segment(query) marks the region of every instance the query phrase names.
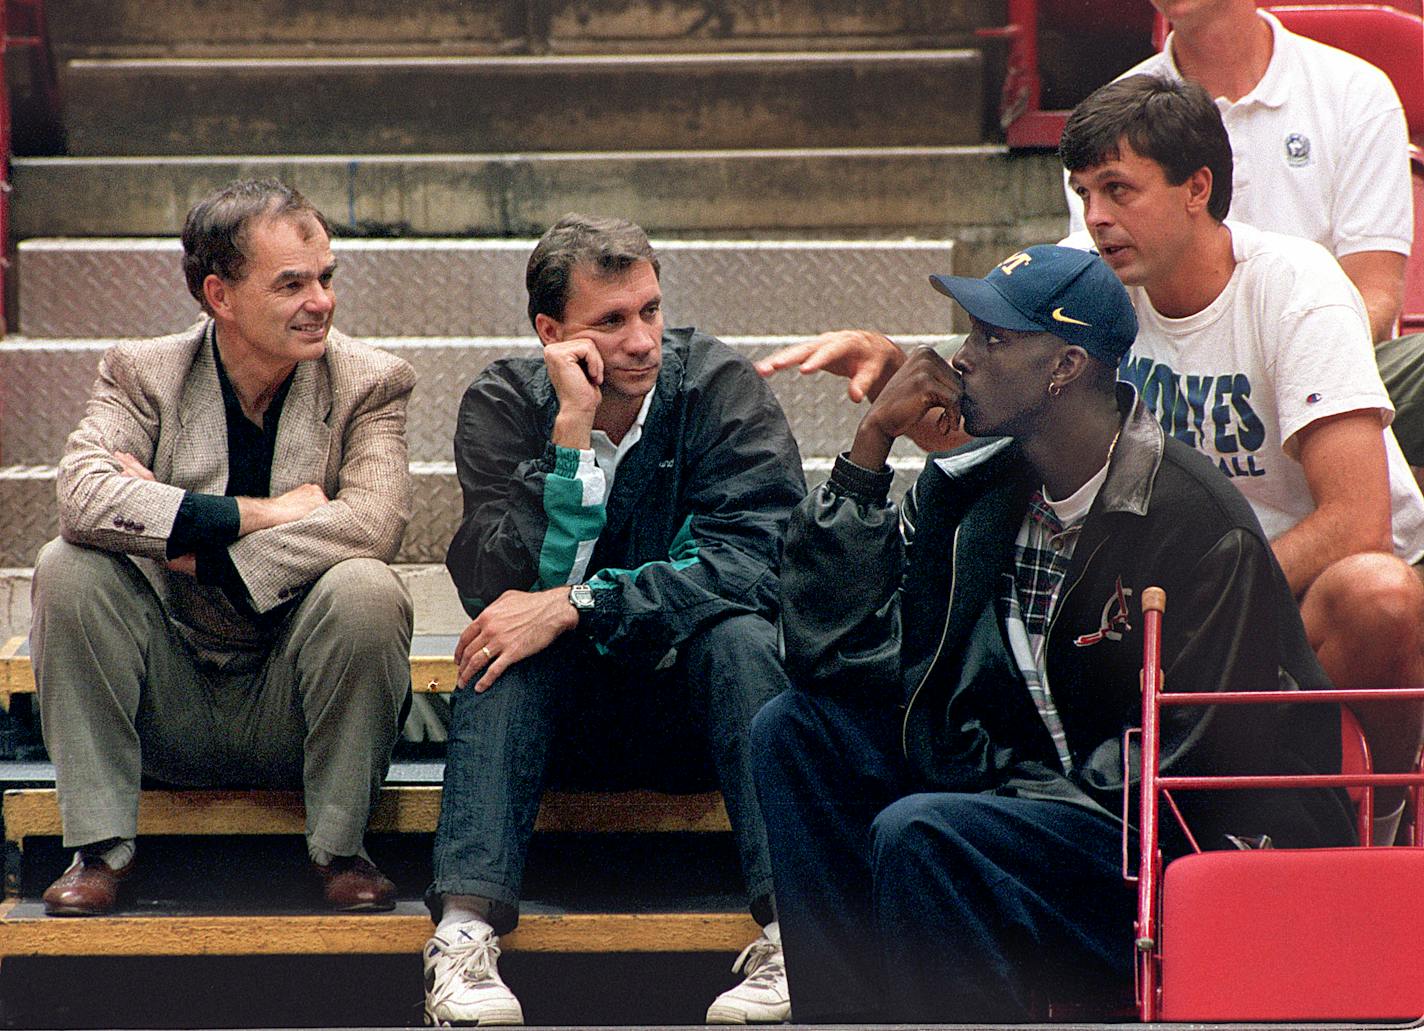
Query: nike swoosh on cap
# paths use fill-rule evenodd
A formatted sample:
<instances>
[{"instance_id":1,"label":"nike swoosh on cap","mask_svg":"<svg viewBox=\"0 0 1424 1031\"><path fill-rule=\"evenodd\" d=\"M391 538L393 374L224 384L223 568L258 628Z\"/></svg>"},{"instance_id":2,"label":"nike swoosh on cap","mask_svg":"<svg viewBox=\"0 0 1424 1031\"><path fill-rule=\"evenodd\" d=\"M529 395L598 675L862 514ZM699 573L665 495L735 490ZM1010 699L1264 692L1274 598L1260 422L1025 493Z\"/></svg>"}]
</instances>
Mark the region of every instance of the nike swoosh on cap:
<instances>
[{"instance_id":1,"label":"nike swoosh on cap","mask_svg":"<svg viewBox=\"0 0 1424 1031\"><path fill-rule=\"evenodd\" d=\"M1051 315L1053 319L1060 322L1089 327L1091 324L1068 316L1063 313L1063 308L1060 306L1052 311Z\"/></svg>"}]
</instances>

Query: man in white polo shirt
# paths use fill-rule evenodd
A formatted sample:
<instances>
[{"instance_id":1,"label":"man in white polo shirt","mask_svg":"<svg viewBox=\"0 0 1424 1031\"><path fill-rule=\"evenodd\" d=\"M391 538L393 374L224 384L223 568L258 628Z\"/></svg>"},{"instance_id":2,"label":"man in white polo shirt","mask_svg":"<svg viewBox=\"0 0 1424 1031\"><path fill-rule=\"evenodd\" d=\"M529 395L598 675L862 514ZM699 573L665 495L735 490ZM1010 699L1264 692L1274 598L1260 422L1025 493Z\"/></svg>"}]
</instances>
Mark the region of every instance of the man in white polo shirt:
<instances>
[{"instance_id":1,"label":"man in white polo shirt","mask_svg":"<svg viewBox=\"0 0 1424 1031\"><path fill-rule=\"evenodd\" d=\"M1404 272L1413 234L1407 128L1400 100L1384 72L1358 57L1286 30L1272 13L1258 10L1254 0L1153 0L1155 7L1174 24L1163 50L1123 75L1146 74L1198 82L1216 101L1231 140L1233 155L1231 221L1314 240L1334 255L1364 298L1376 342L1390 338L1402 306ZM1085 230L1081 202L1069 188L1070 231Z\"/></svg>"}]
</instances>

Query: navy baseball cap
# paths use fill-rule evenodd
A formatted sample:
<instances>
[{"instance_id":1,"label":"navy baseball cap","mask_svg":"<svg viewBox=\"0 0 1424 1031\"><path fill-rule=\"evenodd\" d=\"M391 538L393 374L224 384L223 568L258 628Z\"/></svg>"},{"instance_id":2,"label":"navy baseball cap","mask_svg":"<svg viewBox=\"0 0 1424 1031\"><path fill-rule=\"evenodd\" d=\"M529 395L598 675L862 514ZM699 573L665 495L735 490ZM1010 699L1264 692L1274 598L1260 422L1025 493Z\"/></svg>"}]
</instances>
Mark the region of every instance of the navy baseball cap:
<instances>
[{"instance_id":1,"label":"navy baseball cap","mask_svg":"<svg viewBox=\"0 0 1424 1031\"><path fill-rule=\"evenodd\" d=\"M1080 347L1099 361L1115 368L1134 342L1137 332L1137 320L1126 290L1111 269L1093 252L1052 245L1036 245L1011 255L982 279L937 275L929 276L933 288L957 301L971 316L993 327L1022 332L1047 332Z\"/></svg>"}]
</instances>

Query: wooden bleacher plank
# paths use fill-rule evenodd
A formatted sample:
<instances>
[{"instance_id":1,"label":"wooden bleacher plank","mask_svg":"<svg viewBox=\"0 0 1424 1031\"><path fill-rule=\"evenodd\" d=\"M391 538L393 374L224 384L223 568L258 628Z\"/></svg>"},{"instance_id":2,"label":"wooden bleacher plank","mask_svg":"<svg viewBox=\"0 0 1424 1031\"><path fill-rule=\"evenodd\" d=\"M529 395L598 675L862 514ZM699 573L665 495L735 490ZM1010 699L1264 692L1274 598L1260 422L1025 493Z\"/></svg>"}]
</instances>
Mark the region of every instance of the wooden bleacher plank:
<instances>
[{"instance_id":1,"label":"wooden bleacher plank","mask_svg":"<svg viewBox=\"0 0 1424 1031\"><path fill-rule=\"evenodd\" d=\"M649 833L674 832L723 832L731 830L723 798L719 792L675 795L652 791L638 790L622 792L550 792L545 795L535 826L536 831L546 832Z\"/></svg>"},{"instance_id":2,"label":"wooden bleacher plank","mask_svg":"<svg viewBox=\"0 0 1424 1031\"><path fill-rule=\"evenodd\" d=\"M417 655L413 654L410 660L412 688L416 693L448 693L455 689L457 669L452 656Z\"/></svg>"},{"instance_id":3,"label":"wooden bleacher plank","mask_svg":"<svg viewBox=\"0 0 1424 1031\"><path fill-rule=\"evenodd\" d=\"M457 669L453 657L459 635L417 634L411 640L411 675L413 691L424 693L445 693L453 691L456 685Z\"/></svg>"},{"instance_id":4,"label":"wooden bleacher plank","mask_svg":"<svg viewBox=\"0 0 1424 1031\"><path fill-rule=\"evenodd\" d=\"M726 809L720 794L671 795L649 791L623 792L550 792L545 796L535 829L547 832L716 832L729 830ZM139 835L270 835L303 834L304 811L298 791L221 790L149 791L140 794ZM384 786L369 827L375 833L433 833L438 819L441 789L434 785ZM25 837L61 835L57 790L52 788L11 789L4 793L3 814L6 839L22 846Z\"/></svg>"},{"instance_id":5,"label":"wooden bleacher plank","mask_svg":"<svg viewBox=\"0 0 1424 1031\"><path fill-rule=\"evenodd\" d=\"M8 711L12 694L33 693L35 689L32 665L28 653L28 638L24 636L17 636L0 643L0 707Z\"/></svg>"},{"instance_id":6,"label":"wooden bleacher plank","mask_svg":"<svg viewBox=\"0 0 1424 1031\"><path fill-rule=\"evenodd\" d=\"M450 648L437 651L436 646L443 646L451 639L446 636L417 636L412 639L411 671L412 689L418 693L447 693L454 690L457 671ZM8 710L12 695L35 693L35 684L27 637L17 636L0 643L0 708Z\"/></svg>"},{"instance_id":7,"label":"wooden bleacher plank","mask_svg":"<svg viewBox=\"0 0 1424 1031\"><path fill-rule=\"evenodd\" d=\"M433 927L423 903L405 900L388 914L158 915L126 915L80 918L46 917L41 902L12 900L0 904L0 956L145 956L349 954L414 954L421 950ZM523 914L519 928L500 939L502 949L517 951L570 953L738 951L756 936L758 928L748 914L732 912L659 913L530 913Z\"/></svg>"}]
</instances>

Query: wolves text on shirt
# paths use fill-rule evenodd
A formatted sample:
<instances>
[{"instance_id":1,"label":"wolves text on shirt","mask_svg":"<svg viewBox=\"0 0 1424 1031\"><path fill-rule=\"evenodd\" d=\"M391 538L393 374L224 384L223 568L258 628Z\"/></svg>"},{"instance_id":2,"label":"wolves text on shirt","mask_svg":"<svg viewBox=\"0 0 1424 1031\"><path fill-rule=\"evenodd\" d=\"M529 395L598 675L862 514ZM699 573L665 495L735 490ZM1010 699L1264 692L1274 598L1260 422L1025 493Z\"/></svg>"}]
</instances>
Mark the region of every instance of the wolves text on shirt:
<instances>
[{"instance_id":1,"label":"wolves text on shirt","mask_svg":"<svg viewBox=\"0 0 1424 1031\"><path fill-rule=\"evenodd\" d=\"M1157 417L1165 432L1217 459L1219 468L1228 476L1264 476L1266 471L1258 454L1266 438L1265 426L1250 404L1251 380L1244 373L1181 376L1169 367L1150 358L1127 356L1120 367L1118 376L1136 387L1143 404Z\"/></svg>"}]
</instances>

